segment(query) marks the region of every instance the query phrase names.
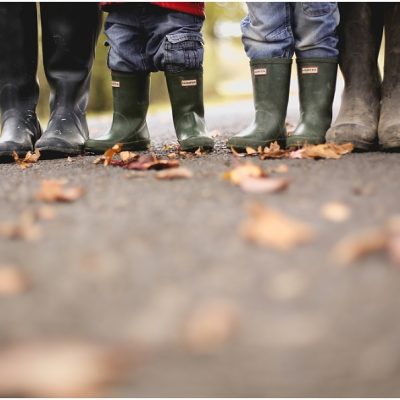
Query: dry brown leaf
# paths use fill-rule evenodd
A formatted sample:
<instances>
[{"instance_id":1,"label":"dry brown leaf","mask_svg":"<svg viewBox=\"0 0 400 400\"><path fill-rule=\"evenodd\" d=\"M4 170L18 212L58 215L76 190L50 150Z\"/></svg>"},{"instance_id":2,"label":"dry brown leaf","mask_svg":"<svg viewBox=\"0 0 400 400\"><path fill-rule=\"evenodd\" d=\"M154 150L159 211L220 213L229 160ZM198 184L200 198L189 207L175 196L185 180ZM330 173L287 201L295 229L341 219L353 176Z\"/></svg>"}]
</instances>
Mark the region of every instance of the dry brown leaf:
<instances>
[{"instance_id":1,"label":"dry brown leaf","mask_svg":"<svg viewBox=\"0 0 400 400\"><path fill-rule=\"evenodd\" d=\"M156 170L172 168L176 168L180 166L179 160L167 160L158 158L155 154L151 153L152 154L146 154L139 157L137 161L130 162L122 167L131 170L143 170L156 169Z\"/></svg>"},{"instance_id":2,"label":"dry brown leaf","mask_svg":"<svg viewBox=\"0 0 400 400\"><path fill-rule=\"evenodd\" d=\"M160 180L165 180L184 179L189 179L193 177L193 173L188 169L183 167L179 167L179 168L168 169L156 172L155 177Z\"/></svg>"},{"instance_id":3,"label":"dry brown leaf","mask_svg":"<svg viewBox=\"0 0 400 400\"><path fill-rule=\"evenodd\" d=\"M29 284L28 280L26 276L22 271L22 270L14 266L0 266L0 295L11 295L18 294L24 292L28 288Z\"/></svg>"},{"instance_id":4,"label":"dry brown leaf","mask_svg":"<svg viewBox=\"0 0 400 400\"><path fill-rule=\"evenodd\" d=\"M353 151L354 147L351 143L347 143L340 145L330 143L315 145L306 145L302 148L298 150L290 152L290 158L313 159L323 158L326 159L339 159L342 155L347 154Z\"/></svg>"},{"instance_id":5,"label":"dry brown leaf","mask_svg":"<svg viewBox=\"0 0 400 400\"><path fill-rule=\"evenodd\" d=\"M33 163L35 163L39 160L40 156L40 151L36 149L34 153L28 151L25 156L24 159L20 159L18 155L14 150L13 155L13 157L16 163L23 169L25 169L31 167Z\"/></svg>"},{"instance_id":6,"label":"dry brown leaf","mask_svg":"<svg viewBox=\"0 0 400 400\"><path fill-rule=\"evenodd\" d=\"M11 396L22 397L96 397L102 394L107 386L119 381L129 362L125 350L114 346L96 344L89 342L44 340L29 342L17 343L0 350L0 396L5 397Z\"/></svg>"},{"instance_id":7,"label":"dry brown leaf","mask_svg":"<svg viewBox=\"0 0 400 400\"><path fill-rule=\"evenodd\" d=\"M332 257L335 261L341 264L346 265L354 262L372 253L384 250L387 246L388 240L388 233L383 229L370 229L356 234L352 234L345 237L333 248Z\"/></svg>"},{"instance_id":8,"label":"dry brown leaf","mask_svg":"<svg viewBox=\"0 0 400 400\"><path fill-rule=\"evenodd\" d=\"M212 352L216 350L232 338L238 329L239 325L239 312L237 307L231 301L222 300L211 300L200 305L194 310L186 322L183 331L184 342L191 351L199 354Z\"/></svg>"},{"instance_id":9,"label":"dry brown leaf","mask_svg":"<svg viewBox=\"0 0 400 400\"><path fill-rule=\"evenodd\" d=\"M0 236L10 239L21 239L30 241L34 241L40 239L42 234L40 227L36 224L37 217L35 213L30 211L27 211L22 214L17 222L7 223L0 223Z\"/></svg>"},{"instance_id":10,"label":"dry brown leaf","mask_svg":"<svg viewBox=\"0 0 400 400\"><path fill-rule=\"evenodd\" d=\"M63 180L50 179L41 181L41 186L35 197L38 200L49 202L72 202L77 200L82 197L85 193L85 189L80 186L65 188L67 181Z\"/></svg>"},{"instance_id":11,"label":"dry brown leaf","mask_svg":"<svg viewBox=\"0 0 400 400\"><path fill-rule=\"evenodd\" d=\"M128 162L136 159L140 156L139 155L133 152L127 151L121 151L119 154L121 161L126 162Z\"/></svg>"},{"instance_id":12,"label":"dry brown leaf","mask_svg":"<svg viewBox=\"0 0 400 400\"><path fill-rule=\"evenodd\" d=\"M122 147L124 146L120 143L116 143L112 148L106 150L104 154L93 161L94 164L98 164L102 162L104 166L106 166L110 165L112 160L113 160L114 156L122 152Z\"/></svg>"},{"instance_id":13,"label":"dry brown leaf","mask_svg":"<svg viewBox=\"0 0 400 400\"><path fill-rule=\"evenodd\" d=\"M258 178L267 176L264 170L258 165L252 163L246 162L248 163L241 164L229 171L224 174L223 178L231 182L236 185L238 185L245 179L250 178L248 177Z\"/></svg>"},{"instance_id":14,"label":"dry brown leaf","mask_svg":"<svg viewBox=\"0 0 400 400\"><path fill-rule=\"evenodd\" d=\"M206 151L203 149L199 147L194 153L196 156L202 156L206 154Z\"/></svg>"},{"instance_id":15,"label":"dry brown leaf","mask_svg":"<svg viewBox=\"0 0 400 400\"><path fill-rule=\"evenodd\" d=\"M287 216L277 211L264 206L258 203L254 203L249 207L250 217L242 223L240 229L241 234L245 239L264 246L272 247L276 249L284 251L292 249L296 246L310 242L314 237L314 231L311 227L304 223Z\"/></svg>"},{"instance_id":16,"label":"dry brown leaf","mask_svg":"<svg viewBox=\"0 0 400 400\"><path fill-rule=\"evenodd\" d=\"M287 188L289 184L289 180L285 178L278 178L272 177L260 178L248 177L240 181L239 185L242 190L248 193L273 193L281 191Z\"/></svg>"},{"instance_id":17,"label":"dry brown leaf","mask_svg":"<svg viewBox=\"0 0 400 400\"><path fill-rule=\"evenodd\" d=\"M350 208L345 204L340 202L329 202L322 206L321 211L321 215L326 219L332 222L343 222L349 219L351 212Z\"/></svg>"},{"instance_id":18,"label":"dry brown leaf","mask_svg":"<svg viewBox=\"0 0 400 400\"><path fill-rule=\"evenodd\" d=\"M249 155L255 155L257 154L257 150L254 149L250 147L246 147L246 154Z\"/></svg>"},{"instance_id":19,"label":"dry brown leaf","mask_svg":"<svg viewBox=\"0 0 400 400\"><path fill-rule=\"evenodd\" d=\"M288 158L289 152L288 150L282 149L281 149L279 144L276 142L272 142L269 147L265 147L264 149L259 149L260 157L260 159L264 160L267 159L275 159Z\"/></svg>"}]
</instances>

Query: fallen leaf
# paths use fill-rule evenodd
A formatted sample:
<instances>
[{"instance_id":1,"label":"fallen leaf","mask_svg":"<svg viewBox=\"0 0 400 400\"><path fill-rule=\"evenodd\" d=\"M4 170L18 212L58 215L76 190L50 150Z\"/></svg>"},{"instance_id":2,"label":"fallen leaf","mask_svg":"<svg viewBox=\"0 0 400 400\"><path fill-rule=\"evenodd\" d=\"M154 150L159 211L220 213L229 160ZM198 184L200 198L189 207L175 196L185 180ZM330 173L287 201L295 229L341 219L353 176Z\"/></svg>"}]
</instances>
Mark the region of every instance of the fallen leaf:
<instances>
[{"instance_id":1,"label":"fallen leaf","mask_svg":"<svg viewBox=\"0 0 400 400\"><path fill-rule=\"evenodd\" d=\"M121 153L123 145L121 143L117 143L111 148L106 150L104 154L93 161L94 164L98 164L103 161L103 165L106 166L110 164L112 160L115 155Z\"/></svg>"},{"instance_id":2,"label":"fallen leaf","mask_svg":"<svg viewBox=\"0 0 400 400\"><path fill-rule=\"evenodd\" d=\"M18 294L24 292L28 288L29 284L28 280L26 276L22 271L22 270L14 266L0 266L0 295L11 295Z\"/></svg>"},{"instance_id":3,"label":"fallen leaf","mask_svg":"<svg viewBox=\"0 0 400 400\"><path fill-rule=\"evenodd\" d=\"M343 203L339 202L329 202L322 206L321 211L321 215L326 219L332 222L343 222L349 219L350 215L351 215L351 211L349 207Z\"/></svg>"},{"instance_id":4,"label":"fallen leaf","mask_svg":"<svg viewBox=\"0 0 400 400\"><path fill-rule=\"evenodd\" d=\"M133 152L127 151L121 151L119 154L121 161L125 162L129 162L138 158L139 156L139 155Z\"/></svg>"},{"instance_id":5,"label":"fallen leaf","mask_svg":"<svg viewBox=\"0 0 400 400\"><path fill-rule=\"evenodd\" d=\"M0 396L5 397L97 397L103 393L106 387L119 381L129 362L126 350L116 346L96 344L91 342L60 340L47 340L15 343L0 350Z\"/></svg>"},{"instance_id":6,"label":"fallen leaf","mask_svg":"<svg viewBox=\"0 0 400 400\"><path fill-rule=\"evenodd\" d=\"M255 155L257 154L257 150L254 149L250 147L246 147L246 154L249 155Z\"/></svg>"},{"instance_id":7,"label":"fallen leaf","mask_svg":"<svg viewBox=\"0 0 400 400\"><path fill-rule=\"evenodd\" d=\"M388 233L383 229L371 229L358 233L349 235L340 240L339 243L334 246L332 253L332 258L337 262L344 265L347 265L356 261L372 253L383 250L386 248L388 240Z\"/></svg>"},{"instance_id":8,"label":"fallen leaf","mask_svg":"<svg viewBox=\"0 0 400 400\"><path fill-rule=\"evenodd\" d=\"M257 244L274 248L283 251L289 250L299 245L310 242L314 237L314 230L306 224L297 220L286 216L278 211L266 207L258 203L254 203L249 208L250 215L248 219L243 222L240 227L240 233L244 238Z\"/></svg>"},{"instance_id":9,"label":"fallen leaf","mask_svg":"<svg viewBox=\"0 0 400 400\"><path fill-rule=\"evenodd\" d=\"M276 178L272 177L260 178L248 177L241 180L239 184L242 190L248 193L272 193L281 191L287 188L289 184L289 180L285 178Z\"/></svg>"},{"instance_id":10,"label":"fallen leaf","mask_svg":"<svg viewBox=\"0 0 400 400\"><path fill-rule=\"evenodd\" d=\"M163 180L184 179L188 179L193 177L193 173L188 169L183 167L178 167L180 168L176 168L164 170L156 172L155 177L158 179Z\"/></svg>"},{"instance_id":11,"label":"fallen leaf","mask_svg":"<svg viewBox=\"0 0 400 400\"><path fill-rule=\"evenodd\" d=\"M281 149L279 144L276 142L272 142L269 147L265 147L264 149L259 149L260 157L261 160L270 159L277 159L288 158L289 154L289 150Z\"/></svg>"},{"instance_id":12,"label":"fallen leaf","mask_svg":"<svg viewBox=\"0 0 400 400\"><path fill-rule=\"evenodd\" d=\"M155 154L151 153L152 154L148 154L140 156L138 160L128 163L123 167L132 170L141 170L158 169L177 168L180 164L178 160L167 160L158 158Z\"/></svg>"},{"instance_id":13,"label":"fallen leaf","mask_svg":"<svg viewBox=\"0 0 400 400\"><path fill-rule=\"evenodd\" d=\"M184 342L191 352L200 354L212 352L216 350L232 338L238 329L239 325L239 312L237 307L231 301L222 300L211 300L197 306L189 317L184 326L183 333Z\"/></svg>"},{"instance_id":14,"label":"fallen leaf","mask_svg":"<svg viewBox=\"0 0 400 400\"><path fill-rule=\"evenodd\" d=\"M176 159L178 157L176 153L169 153L168 155L167 153L167 157L170 159Z\"/></svg>"},{"instance_id":15,"label":"fallen leaf","mask_svg":"<svg viewBox=\"0 0 400 400\"><path fill-rule=\"evenodd\" d=\"M56 214L54 208L49 206L43 206L39 208L38 208L36 212L38 219L45 220L52 220L54 219Z\"/></svg>"},{"instance_id":16,"label":"fallen leaf","mask_svg":"<svg viewBox=\"0 0 400 400\"><path fill-rule=\"evenodd\" d=\"M36 149L34 153L28 151L25 156L24 159L20 159L18 155L14 150L13 155L13 157L16 163L23 169L25 169L31 167L33 163L35 163L39 160L40 156L40 151Z\"/></svg>"},{"instance_id":17,"label":"fallen leaf","mask_svg":"<svg viewBox=\"0 0 400 400\"><path fill-rule=\"evenodd\" d=\"M72 202L77 200L82 197L85 193L85 188L78 186L65 188L67 181L63 180L50 179L41 181L41 186L35 197L38 200L49 202Z\"/></svg>"},{"instance_id":18,"label":"fallen leaf","mask_svg":"<svg viewBox=\"0 0 400 400\"><path fill-rule=\"evenodd\" d=\"M321 158L328 159L339 159L342 155L347 154L353 151L354 146L350 143L346 143L341 145L330 143L315 145L306 145L300 149L290 153L290 158L315 159Z\"/></svg>"},{"instance_id":19,"label":"fallen leaf","mask_svg":"<svg viewBox=\"0 0 400 400\"><path fill-rule=\"evenodd\" d=\"M246 162L248 163L241 164L237 166L223 175L223 178L231 182L236 185L238 185L245 179L250 178L248 177L258 178L267 176L264 170L258 165L252 163Z\"/></svg>"},{"instance_id":20,"label":"fallen leaf","mask_svg":"<svg viewBox=\"0 0 400 400\"><path fill-rule=\"evenodd\" d=\"M206 151L199 147L194 153L196 156L202 156L206 154Z\"/></svg>"},{"instance_id":21,"label":"fallen leaf","mask_svg":"<svg viewBox=\"0 0 400 400\"><path fill-rule=\"evenodd\" d=\"M17 222L1 223L0 226L0 236L10 239L21 239L31 241L37 240L41 238L41 231L40 227L36 223L37 218L36 214L30 211L27 211L22 214Z\"/></svg>"}]
</instances>

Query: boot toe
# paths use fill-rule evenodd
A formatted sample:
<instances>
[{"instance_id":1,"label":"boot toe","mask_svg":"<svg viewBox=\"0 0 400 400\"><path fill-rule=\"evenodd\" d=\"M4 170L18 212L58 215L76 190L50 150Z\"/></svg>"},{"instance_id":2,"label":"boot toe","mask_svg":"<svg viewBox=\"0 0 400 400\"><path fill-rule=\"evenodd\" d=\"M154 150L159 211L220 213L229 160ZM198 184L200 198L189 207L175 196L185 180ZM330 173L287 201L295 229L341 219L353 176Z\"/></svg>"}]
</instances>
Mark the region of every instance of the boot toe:
<instances>
[{"instance_id":1,"label":"boot toe","mask_svg":"<svg viewBox=\"0 0 400 400\"><path fill-rule=\"evenodd\" d=\"M0 143L0 157L8 156L12 156L14 151L19 156L25 156L26 152L33 151L33 146L25 145L19 143L8 141L9 142L4 142Z\"/></svg>"},{"instance_id":2,"label":"boot toe","mask_svg":"<svg viewBox=\"0 0 400 400\"><path fill-rule=\"evenodd\" d=\"M36 144L35 148L42 152L43 154L50 153L48 154L55 153L63 155L77 155L82 154L83 150L83 143L72 143L68 141L58 138L52 137L48 138L42 137Z\"/></svg>"},{"instance_id":3,"label":"boot toe","mask_svg":"<svg viewBox=\"0 0 400 400\"><path fill-rule=\"evenodd\" d=\"M326 138L327 143L341 144L348 143L352 143L357 150L361 150L365 151L370 150L376 146L377 136L377 132L369 127L357 124L348 123L334 126L327 131Z\"/></svg>"},{"instance_id":4,"label":"boot toe","mask_svg":"<svg viewBox=\"0 0 400 400\"><path fill-rule=\"evenodd\" d=\"M380 147L384 150L400 150L400 124L394 124L379 130L379 143Z\"/></svg>"}]
</instances>

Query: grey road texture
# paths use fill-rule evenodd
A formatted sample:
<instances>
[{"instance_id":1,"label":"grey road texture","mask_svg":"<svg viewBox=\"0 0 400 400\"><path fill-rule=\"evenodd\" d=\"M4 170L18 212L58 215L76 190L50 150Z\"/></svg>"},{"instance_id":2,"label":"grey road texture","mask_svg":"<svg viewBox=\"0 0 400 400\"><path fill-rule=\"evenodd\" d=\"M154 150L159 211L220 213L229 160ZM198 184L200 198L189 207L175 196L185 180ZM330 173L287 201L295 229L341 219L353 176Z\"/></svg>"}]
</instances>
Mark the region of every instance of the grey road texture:
<instances>
[{"instance_id":1,"label":"grey road texture","mask_svg":"<svg viewBox=\"0 0 400 400\"><path fill-rule=\"evenodd\" d=\"M41 160L31 168L23 170L13 163L0 165L0 219L1 223L16 221L26 210L35 210L43 205L34 198L42 179L67 179L70 185L84 186L86 194L76 202L52 204L54 219L40 221L41 237L35 241L0 238L0 265L17 265L30 280L29 289L20 294L0 297L0 348L41 339L46 341L70 339L132 345L135 363L124 370L120 380L103 388L100 394L110 396L280 396L303 397L400 396L400 269L390 263L386 254L376 253L343 268L331 259L332 247L346 235L381 225L400 212L400 154L378 152L349 154L338 160L251 160L267 169L283 163L289 167L287 174L291 181L287 191L273 194L248 194L220 177L232 167L233 157L224 146L224 140L251 121L252 107L250 100L239 103L208 107L207 114L208 127L217 135L218 146L214 153L180 161L195 174L188 180L158 181L150 171L141 176L129 176L124 169L93 164L94 157L78 157L71 160ZM239 234L239 225L247 215L247 205L255 201L312 225L317 233L314 241L284 253L247 242ZM149 125L155 150L161 153L163 144L175 142L169 110L149 115ZM352 211L350 218L340 224L321 218L320 208L329 201L345 202ZM90 118L90 126L94 137L109 127L110 116ZM190 322L202 308L206 316L199 323L200 337L192 337ZM297 110L292 106L287 117L290 123L296 122ZM206 324L220 323L220 330L208 332ZM213 316L215 303L220 310Z\"/></svg>"}]
</instances>

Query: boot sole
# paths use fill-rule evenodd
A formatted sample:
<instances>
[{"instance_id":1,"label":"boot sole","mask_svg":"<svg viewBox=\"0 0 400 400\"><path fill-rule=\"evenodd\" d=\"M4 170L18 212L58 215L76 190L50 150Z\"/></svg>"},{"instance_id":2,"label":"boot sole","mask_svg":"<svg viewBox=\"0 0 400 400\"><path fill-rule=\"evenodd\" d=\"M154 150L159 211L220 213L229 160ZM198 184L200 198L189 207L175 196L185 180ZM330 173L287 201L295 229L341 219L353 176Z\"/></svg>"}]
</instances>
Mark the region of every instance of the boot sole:
<instances>
[{"instance_id":1,"label":"boot sole","mask_svg":"<svg viewBox=\"0 0 400 400\"><path fill-rule=\"evenodd\" d=\"M47 146L45 147L35 148L40 151L42 160L43 159L48 159L65 158L69 156L76 156L83 155L84 152L83 149L76 149L68 148L60 149L60 147L57 147Z\"/></svg>"},{"instance_id":2,"label":"boot sole","mask_svg":"<svg viewBox=\"0 0 400 400\"><path fill-rule=\"evenodd\" d=\"M291 140L287 139L286 142L286 148L290 148L294 147L297 148L302 147L306 145L317 145L324 144L325 142L325 140L317 140L310 138L304 138L300 139L301 138L294 140L295 139Z\"/></svg>"},{"instance_id":3,"label":"boot sole","mask_svg":"<svg viewBox=\"0 0 400 400\"><path fill-rule=\"evenodd\" d=\"M134 142L122 143L122 150L125 151L144 151L148 150L152 142L148 141L138 141ZM84 150L85 154L104 154L104 152L113 147L117 142L112 142L114 143L109 143L100 148L92 148L89 146L85 146Z\"/></svg>"},{"instance_id":4,"label":"boot sole","mask_svg":"<svg viewBox=\"0 0 400 400\"><path fill-rule=\"evenodd\" d=\"M397 142L379 143L379 145L380 149L384 151L391 152L399 152L400 150L400 141L395 141Z\"/></svg>"}]
</instances>

